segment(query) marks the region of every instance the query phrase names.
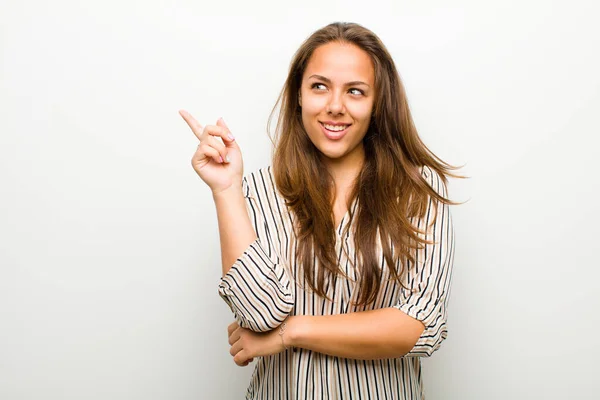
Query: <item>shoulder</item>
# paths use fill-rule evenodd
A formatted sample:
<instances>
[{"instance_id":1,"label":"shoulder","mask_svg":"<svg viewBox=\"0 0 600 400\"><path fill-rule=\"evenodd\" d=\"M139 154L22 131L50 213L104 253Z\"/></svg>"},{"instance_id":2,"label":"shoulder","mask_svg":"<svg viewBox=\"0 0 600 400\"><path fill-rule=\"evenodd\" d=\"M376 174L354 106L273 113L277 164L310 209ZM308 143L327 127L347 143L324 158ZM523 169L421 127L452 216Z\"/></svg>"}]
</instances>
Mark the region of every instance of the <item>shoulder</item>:
<instances>
[{"instance_id":1,"label":"shoulder","mask_svg":"<svg viewBox=\"0 0 600 400\"><path fill-rule=\"evenodd\" d=\"M242 184L243 190L245 197L251 197L265 195L272 196L275 192L275 187L272 172L272 166L265 166L247 174L243 177Z\"/></svg>"},{"instance_id":2,"label":"shoulder","mask_svg":"<svg viewBox=\"0 0 600 400\"><path fill-rule=\"evenodd\" d=\"M446 178L442 176L434 169L427 165L420 166L422 176L430 187L437 193L445 197L447 196Z\"/></svg>"}]
</instances>

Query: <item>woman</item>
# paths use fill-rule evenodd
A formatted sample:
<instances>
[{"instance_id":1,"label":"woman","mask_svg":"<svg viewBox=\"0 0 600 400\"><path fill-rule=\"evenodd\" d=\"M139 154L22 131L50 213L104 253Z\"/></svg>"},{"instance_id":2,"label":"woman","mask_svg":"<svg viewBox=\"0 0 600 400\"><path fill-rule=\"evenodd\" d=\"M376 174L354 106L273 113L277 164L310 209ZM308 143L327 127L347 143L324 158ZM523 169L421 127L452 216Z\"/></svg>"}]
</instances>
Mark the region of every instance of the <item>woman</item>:
<instances>
[{"instance_id":1,"label":"woman","mask_svg":"<svg viewBox=\"0 0 600 400\"><path fill-rule=\"evenodd\" d=\"M317 31L308 38L294 56L287 80L278 101L280 108L272 166L243 177L241 151L222 118L216 125L202 127L187 111L180 112L201 142L192 160L193 168L212 190L218 217L223 273L219 291L237 319L228 329L231 356L242 367L258 357L246 399L339 399L362 398L387 399L424 398L419 357L430 356L447 336L446 318L454 251L452 223L445 186L452 167L433 155L419 139L410 114L405 93L392 58L376 35L358 24L336 22Z\"/></svg>"}]
</instances>

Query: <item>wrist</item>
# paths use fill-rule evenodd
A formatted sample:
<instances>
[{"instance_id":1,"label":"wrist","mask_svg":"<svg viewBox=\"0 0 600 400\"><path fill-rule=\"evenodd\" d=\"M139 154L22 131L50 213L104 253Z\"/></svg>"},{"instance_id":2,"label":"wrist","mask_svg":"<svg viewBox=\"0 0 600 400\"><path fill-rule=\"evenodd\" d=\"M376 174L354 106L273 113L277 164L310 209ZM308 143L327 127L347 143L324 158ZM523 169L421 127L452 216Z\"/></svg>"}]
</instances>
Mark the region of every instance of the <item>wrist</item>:
<instances>
[{"instance_id":1,"label":"wrist","mask_svg":"<svg viewBox=\"0 0 600 400\"><path fill-rule=\"evenodd\" d=\"M243 199L243 194L241 182L235 183L224 189L221 189L216 191L212 191L213 198L215 202L219 202L224 201L226 202L232 199L241 198Z\"/></svg>"},{"instance_id":2,"label":"wrist","mask_svg":"<svg viewBox=\"0 0 600 400\"><path fill-rule=\"evenodd\" d=\"M305 342L309 329L310 317L301 315L299 316L291 316L287 318L286 323L287 321L285 332L283 337L285 345L289 348L294 347L304 347L303 345Z\"/></svg>"}]
</instances>

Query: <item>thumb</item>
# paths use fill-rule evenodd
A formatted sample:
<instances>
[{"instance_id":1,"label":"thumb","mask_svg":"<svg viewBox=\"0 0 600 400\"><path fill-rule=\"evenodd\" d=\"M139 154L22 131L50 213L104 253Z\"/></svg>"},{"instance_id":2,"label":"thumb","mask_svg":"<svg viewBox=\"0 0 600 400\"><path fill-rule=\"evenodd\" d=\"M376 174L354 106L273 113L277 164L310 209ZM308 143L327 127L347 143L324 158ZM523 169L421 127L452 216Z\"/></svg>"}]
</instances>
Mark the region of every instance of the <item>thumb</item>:
<instances>
[{"instance_id":1,"label":"thumb","mask_svg":"<svg viewBox=\"0 0 600 400\"><path fill-rule=\"evenodd\" d=\"M227 131L228 135L227 139L224 139L224 144L225 142L226 147L239 147L237 144L233 135L225 122L222 117L217 120L217 126L219 126L223 128Z\"/></svg>"}]
</instances>

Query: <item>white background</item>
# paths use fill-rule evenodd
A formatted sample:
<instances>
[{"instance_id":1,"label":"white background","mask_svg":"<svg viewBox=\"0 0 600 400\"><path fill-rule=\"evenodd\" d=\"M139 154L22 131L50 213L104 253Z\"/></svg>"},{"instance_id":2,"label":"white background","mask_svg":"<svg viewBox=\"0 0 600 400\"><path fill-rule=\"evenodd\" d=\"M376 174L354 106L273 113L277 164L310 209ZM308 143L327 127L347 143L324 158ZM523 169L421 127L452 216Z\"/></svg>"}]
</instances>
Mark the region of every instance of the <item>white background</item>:
<instances>
[{"instance_id":1,"label":"white background","mask_svg":"<svg viewBox=\"0 0 600 400\"><path fill-rule=\"evenodd\" d=\"M599 262L597 258L599 186L597 157L600 129L600 47L599 6L597 1L303 1L294 6L274 1L103 1L0 1L0 399L243 399L252 367L238 368L229 357L225 326L233 319L217 293L220 265L216 220L210 192L189 165L197 140L176 112L184 107L206 125L223 116L242 146L247 173L269 163L271 148L266 132L267 118L283 84L293 52L310 33L332 21L355 21L375 31L389 48L404 80L417 127L425 143L448 163L466 165L462 172L472 178L451 183L451 198L468 203L453 208L457 241L448 338L439 351L423 362L428 399L590 399L598 397Z\"/></svg>"}]
</instances>

